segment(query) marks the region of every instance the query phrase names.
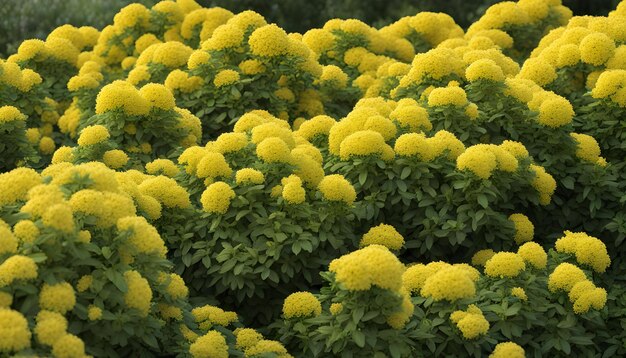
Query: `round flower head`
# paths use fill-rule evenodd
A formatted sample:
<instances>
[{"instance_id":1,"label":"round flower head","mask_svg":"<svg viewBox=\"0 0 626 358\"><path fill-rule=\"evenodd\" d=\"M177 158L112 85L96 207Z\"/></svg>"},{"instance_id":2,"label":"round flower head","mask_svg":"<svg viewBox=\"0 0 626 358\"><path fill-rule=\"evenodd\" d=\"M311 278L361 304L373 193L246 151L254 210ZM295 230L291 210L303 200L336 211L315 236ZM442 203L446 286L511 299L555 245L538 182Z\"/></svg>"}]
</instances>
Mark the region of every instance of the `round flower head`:
<instances>
[{"instance_id":1,"label":"round flower head","mask_svg":"<svg viewBox=\"0 0 626 358\"><path fill-rule=\"evenodd\" d=\"M393 253L390 252L386 247L379 245L371 245L343 256L332 261L329 267L329 271L334 272L336 281L342 284L347 290L354 291L360 291L369 290L374 285L386 290L397 291L401 288L402 282L402 275L404 267Z\"/></svg>"},{"instance_id":2,"label":"round flower head","mask_svg":"<svg viewBox=\"0 0 626 358\"><path fill-rule=\"evenodd\" d=\"M215 182L210 185L203 193L201 197L201 202L205 211L210 213L225 214L230 206L231 201L236 195L235 193L227 183L221 182Z\"/></svg>"},{"instance_id":3,"label":"round flower head","mask_svg":"<svg viewBox=\"0 0 626 358\"><path fill-rule=\"evenodd\" d=\"M476 287L470 276L464 269L457 267L448 267L440 270L431 276L427 278L421 290L421 295L425 297L431 297L436 301L446 300L452 302L460 299L473 297L476 293Z\"/></svg>"},{"instance_id":4,"label":"round flower head","mask_svg":"<svg viewBox=\"0 0 626 358\"><path fill-rule=\"evenodd\" d=\"M489 179L497 166L497 156L485 145L475 145L468 148L462 153L458 157L456 161L457 163L457 169L462 170L469 170L482 179Z\"/></svg>"},{"instance_id":5,"label":"round flower head","mask_svg":"<svg viewBox=\"0 0 626 358\"><path fill-rule=\"evenodd\" d=\"M397 250L401 249L404 244L404 239L401 234L397 232L393 226L384 224L380 224L380 225L372 228L365 234L363 236L360 245L362 247L374 244L377 244L385 246L391 250Z\"/></svg>"},{"instance_id":6,"label":"round flower head","mask_svg":"<svg viewBox=\"0 0 626 358\"><path fill-rule=\"evenodd\" d=\"M263 336L255 330L250 328L239 328L234 331L236 338L236 347L241 349L245 349L254 345L264 338Z\"/></svg>"},{"instance_id":7,"label":"round flower head","mask_svg":"<svg viewBox=\"0 0 626 358\"><path fill-rule=\"evenodd\" d=\"M109 132L107 128L101 125L95 125L86 127L82 130L80 135L78 139L78 146L84 146L93 145L104 141L110 138Z\"/></svg>"},{"instance_id":8,"label":"round flower head","mask_svg":"<svg viewBox=\"0 0 626 358\"><path fill-rule=\"evenodd\" d=\"M238 72L233 70L226 69L221 71L216 75L214 80L213 82L216 87L220 87L232 84L238 81L239 81L240 77Z\"/></svg>"},{"instance_id":9,"label":"round flower head","mask_svg":"<svg viewBox=\"0 0 626 358\"><path fill-rule=\"evenodd\" d=\"M255 169L249 168L244 168L237 171L235 177L236 183L239 185L251 185L249 184L256 185L261 184L265 181L264 174L260 171Z\"/></svg>"},{"instance_id":10,"label":"round flower head","mask_svg":"<svg viewBox=\"0 0 626 358\"><path fill-rule=\"evenodd\" d=\"M515 343L511 342L503 342L505 343L500 343L496 346L494 350L489 356L489 358L526 358L525 352L523 348Z\"/></svg>"},{"instance_id":11,"label":"round flower head","mask_svg":"<svg viewBox=\"0 0 626 358\"><path fill-rule=\"evenodd\" d=\"M76 302L75 292L72 286L66 282L63 282L52 285L44 284L39 295L39 304L42 309L58 312L64 314L73 308Z\"/></svg>"},{"instance_id":12,"label":"round flower head","mask_svg":"<svg viewBox=\"0 0 626 358\"><path fill-rule=\"evenodd\" d=\"M588 35L583 38L580 44L580 56L582 61L589 64L598 66L603 64L612 56L615 51L615 43L610 37L603 33L597 32L599 33L593 33Z\"/></svg>"},{"instance_id":13,"label":"round flower head","mask_svg":"<svg viewBox=\"0 0 626 358\"><path fill-rule=\"evenodd\" d=\"M521 244L528 241L532 241L534 237L534 226L527 216L518 213L510 215L508 219L514 224L515 234L514 238L516 243Z\"/></svg>"},{"instance_id":14,"label":"round flower head","mask_svg":"<svg viewBox=\"0 0 626 358\"><path fill-rule=\"evenodd\" d=\"M275 137L269 137L260 142L257 146L256 151L257 156L263 161L267 163L287 163L291 160L290 149L287 144L282 139Z\"/></svg>"},{"instance_id":15,"label":"round flower head","mask_svg":"<svg viewBox=\"0 0 626 358\"><path fill-rule=\"evenodd\" d=\"M575 113L571 104L567 99L559 96L554 96L543 101L539 108L539 114L538 119L539 123L552 128L560 127L571 123L573 117Z\"/></svg>"},{"instance_id":16,"label":"round flower head","mask_svg":"<svg viewBox=\"0 0 626 358\"><path fill-rule=\"evenodd\" d=\"M432 90L428 96L428 105L433 107L440 106L451 105L461 107L467 105L467 97L465 91L460 87L453 86L449 87L436 88Z\"/></svg>"},{"instance_id":17,"label":"round flower head","mask_svg":"<svg viewBox=\"0 0 626 358\"><path fill-rule=\"evenodd\" d=\"M480 59L480 60L473 62L466 70L465 74L467 79L471 82L479 80L487 80L496 82L500 82L504 80L505 76L502 70L496 63L496 62L490 59Z\"/></svg>"},{"instance_id":18,"label":"round flower head","mask_svg":"<svg viewBox=\"0 0 626 358\"><path fill-rule=\"evenodd\" d=\"M587 280L585 273L578 267L572 264L566 263L560 263L550 275L548 281L548 287L551 292L555 292L560 290L564 291L569 292L575 284L581 281Z\"/></svg>"},{"instance_id":19,"label":"round flower head","mask_svg":"<svg viewBox=\"0 0 626 358\"><path fill-rule=\"evenodd\" d=\"M485 264L485 272L488 276L501 278L508 277L515 277L525 270L526 266L522 257L516 253L506 252L499 252L492 256Z\"/></svg>"},{"instance_id":20,"label":"round flower head","mask_svg":"<svg viewBox=\"0 0 626 358\"><path fill-rule=\"evenodd\" d=\"M601 151L599 145L595 139L590 135L574 133L570 133L570 136L577 142L577 147L576 156L581 159L589 162L593 163L597 162L600 157Z\"/></svg>"},{"instance_id":21,"label":"round flower head","mask_svg":"<svg viewBox=\"0 0 626 358\"><path fill-rule=\"evenodd\" d=\"M527 242L521 246L518 250L518 255L522 257L525 262L533 266L538 269L545 269L547 262L547 254L540 245L534 242Z\"/></svg>"},{"instance_id":22,"label":"round flower head","mask_svg":"<svg viewBox=\"0 0 626 358\"><path fill-rule=\"evenodd\" d=\"M352 205L356 198L356 192L352 184L341 175L337 174L333 174L324 177L318 184L318 189L322 194L325 200L339 202L343 202L348 205Z\"/></svg>"},{"instance_id":23,"label":"round flower head","mask_svg":"<svg viewBox=\"0 0 626 358\"><path fill-rule=\"evenodd\" d=\"M287 319L296 318L314 317L320 315L322 310L320 301L315 296L309 292L297 292L288 296L285 300L283 306L283 314Z\"/></svg>"},{"instance_id":24,"label":"round flower head","mask_svg":"<svg viewBox=\"0 0 626 358\"><path fill-rule=\"evenodd\" d=\"M516 297L522 301L526 301L528 298L524 289L520 287L515 287L511 289L511 295L515 297Z\"/></svg>"},{"instance_id":25,"label":"round flower head","mask_svg":"<svg viewBox=\"0 0 626 358\"><path fill-rule=\"evenodd\" d=\"M28 322L24 316L20 312L5 308L0 308L0 352L18 352L29 347L31 343L31 333L28 326Z\"/></svg>"},{"instance_id":26,"label":"round flower head","mask_svg":"<svg viewBox=\"0 0 626 358\"><path fill-rule=\"evenodd\" d=\"M151 103L152 107L158 108L164 110L172 110L175 106L175 100L173 95L171 91L166 86L159 84L154 83L150 83L143 86L140 90L140 95Z\"/></svg>"},{"instance_id":27,"label":"round flower head","mask_svg":"<svg viewBox=\"0 0 626 358\"><path fill-rule=\"evenodd\" d=\"M473 266L484 266L489 259L495 255L495 252L491 249L485 249L479 251L474 254L471 260Z\"/></svg>"},{"instance_id":28,"label":"round flower head","mask_svg":"<svg viewBox=\"0 0 626 358\"><path fill-rule=\"evenodd\" d=\"M273 57L287 54L289 50L289 39L285 31L274 24L270 24L261 27L255 30L250 36L248 40L251 52L255 55L265 57Z\"/></svg>"},{"instance_id":29,"label":"round flower head","mask_svg":"<svg viewBox=\"0 0 626 358\"><path fill-rule=\"evenodd\" d=\"M20 255L13 255L0 264L0 286L10 285L15 281L25 280L26 281L37 278L38 274L38 267L32 258Z\"/></svg>"}]
</instances>

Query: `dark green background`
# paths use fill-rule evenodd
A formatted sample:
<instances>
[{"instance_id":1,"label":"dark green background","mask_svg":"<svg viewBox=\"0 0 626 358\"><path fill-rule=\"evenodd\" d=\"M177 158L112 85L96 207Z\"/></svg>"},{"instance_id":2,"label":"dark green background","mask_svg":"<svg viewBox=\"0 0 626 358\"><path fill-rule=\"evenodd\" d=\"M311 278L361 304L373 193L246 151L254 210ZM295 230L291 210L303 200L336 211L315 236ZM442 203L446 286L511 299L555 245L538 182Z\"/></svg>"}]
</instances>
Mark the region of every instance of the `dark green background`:
<instances>
[{"instance_id":1,"label":"dark green background","mask_svg":"<svg viewBox=\"0 0 626 358\"><path fill-rule=\"evenodd\" d=\"M329 18L357 18L375 26L382 26L394 21L403 16L412 15L420 11L448 12L464 29L479 17L486 8L499 0L311 0L198 0L204 7L221 6L235 12L251 9L261 13L271 22L275 22L290 32L304 32L309 29L322 26ZM0 0L0 55L5 56L14 52L21 41L31 38L45 38L48 33L57 26L68 23L76 26L91 25L100 29L110 23L115 13L124 6L133 2L140 2L149 7L159 1L157 0ZM616 6L619 0L564 0L564 4L572 9L576 15L605 15Z\"/></svg>"}]
</instances>

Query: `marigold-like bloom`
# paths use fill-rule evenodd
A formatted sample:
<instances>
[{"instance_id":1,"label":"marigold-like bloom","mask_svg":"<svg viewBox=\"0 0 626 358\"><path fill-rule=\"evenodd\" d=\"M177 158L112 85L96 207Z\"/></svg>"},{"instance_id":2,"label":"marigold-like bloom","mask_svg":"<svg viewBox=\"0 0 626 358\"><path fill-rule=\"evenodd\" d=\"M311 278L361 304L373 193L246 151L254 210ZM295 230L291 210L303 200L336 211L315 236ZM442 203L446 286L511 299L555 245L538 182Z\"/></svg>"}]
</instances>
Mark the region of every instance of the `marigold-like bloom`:
<instances>
[{"instance_id":1,"label":"marigold-like bloom","mask_svg":"<svg viewBox=\"0 0 626 358\"><path fill-rule=\"evenodd\" d=\"M383 245L392 250L397 250L401 249L404 244L404 239L401 234L397 232L393 226L384 224L380 224L380 225L372 228L365 234L363 236L360 245L362 247L370 245L375 244Z\"/></svg>"},{"instance_id":2,"label":"marigold-like bloom","mask_svg":"<svg viewBox=\"0 0 626 358\"><path fill-rule=\"evenodd\" d=\"M282 311L286 319L312 317L317 316L321 314L321 303L314 295L309 292L297 292L290 295L285 299Z\"/></svg>"}]
</instances>

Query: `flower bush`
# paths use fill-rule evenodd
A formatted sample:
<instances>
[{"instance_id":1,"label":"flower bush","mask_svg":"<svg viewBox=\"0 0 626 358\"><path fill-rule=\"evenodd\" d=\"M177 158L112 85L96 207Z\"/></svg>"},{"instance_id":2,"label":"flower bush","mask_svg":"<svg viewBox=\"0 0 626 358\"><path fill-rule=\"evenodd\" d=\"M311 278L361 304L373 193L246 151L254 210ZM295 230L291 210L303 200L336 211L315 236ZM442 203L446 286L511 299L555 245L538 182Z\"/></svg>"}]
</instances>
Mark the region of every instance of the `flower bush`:
<instances>
[{"instance_id":1,"label":"flower bush","mask_svg":"<svg viewBox=\"0 0 626 358\"><path fill-rule=\"evenodd\" d=\"M219 7L204 8L194 0L163 0L150 7L134 3L122 9L102 31L89 27L59 26L43 40L25 40L15 54L0 62L0 356L102 357L145 356L266 358L363 356L374 357L469 356L473 357L624 356L626 291L623 280L626 264L620 254L626 234L626 177L624 136L626 1L605 17L575 16L559 0L498 2L465 31L447 14L422 12L377 29L357 19L333 19L302 34L288 33L252 10L235 13Z\"/></svg>"}]
</instances>

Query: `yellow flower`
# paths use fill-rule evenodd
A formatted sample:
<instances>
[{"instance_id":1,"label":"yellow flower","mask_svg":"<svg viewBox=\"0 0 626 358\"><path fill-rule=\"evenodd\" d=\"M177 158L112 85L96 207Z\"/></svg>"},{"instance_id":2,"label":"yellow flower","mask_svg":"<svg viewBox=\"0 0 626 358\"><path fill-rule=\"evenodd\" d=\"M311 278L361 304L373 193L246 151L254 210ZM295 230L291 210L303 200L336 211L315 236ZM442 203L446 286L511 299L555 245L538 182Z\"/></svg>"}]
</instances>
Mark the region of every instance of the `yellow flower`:
<instances>
[{"instance_id":1,"label":"yellow flower","mask_svg":"<svg viewBox=\"0 0 626 358\"><path fill-rule=\"evenodd\" d=\"M519 78L524 79L528 79L534 81L537 85L542 86L546 85L554 81L557 77L554 67L547 62L541 58L536 57L527 59L518 75Z\"/></svg>"},{"instance_id":2,"label":"yellow flower","mask_svg":"<svg viewBox=\"0 0 626 358\"><path fill-rule=\"evenodd\" d=\"M612 56L615 51L615 43L610 37L603 33L597 32L585 36L580 43L580 57L582 61L589 64L598 66L604 64Z\"/></svg>"},{"instance_id":3,"label":"yellow flower","mask_svg":"<svg viewBox=\"0 0 626 358\"><path fill-rule=\"evenodd\" d=\"M20 312L4 308L0 308L0 351L9 353L12 352L18 352L29 347L31 342L31 333L28 327L28 322L24 316Z\"/></svg>"},{"instance_id":4,"label":"yellow flower","mask_svg":"<svg viewBox=\"0 0 626 358\"><path fill-rule=\"evenodd\" d=\"M117 149L115 150L110 150L105 152L103 156L103 162L109 167L113 169L117 169L122 167L127 164L129 158L127 154L121 150Z\"/></svg>"},{"instance_id":5,"label":"yellow flower","mask_svg":"<svg viewBox=\"0 0 626 358\"><path fill-rule=\"evenodd\" d=\"M12 284L14 281L23 280L25 281L32 280L38 277L38 267L32 258L20 255L12 255L0 264L0 286L4 286Z\"/></svg>"},{"instance_id":6,"label":"yellow flower","mask_svg":"<svg viewBox=\"0 0 626 358\"><path fill-rule=\"evenodd\" d=\"M247 348L253 346L261 340L263 339L263 336L255 330L250 328L239 328L235 330L236 340L236 344L237 348L245 350Z\"/></svg>"},{"instance_id":7,"label":"yellow flower","mask_svg":"<svg viewBox=\"0 0 626 358\"><path fill-rule=\"evenodd\" d=\"M145 317L149 314L151 307L153 293L147 280L141 276L140 272L134 271L126 271L124 274L124 278L126 282L128 289L124 296L124 301L127 307L129 308L138 310L141 316Z\"/></svg>"},{"instance_id":8,"label":"yellow flower","mask_svg":"<svg viewBox=\"0 0 626 358\"><path fill-rule=\"evenodd\" d=\"M485 249L477 252L473 255L471 261L473 266L484 266L489 259L495 255L495 252L491 249Z\"/></svg>"},{"instance_id":9,"label":"yellow flower","mask_svg":"<svg viewBox=\"0 0 626 358\"><path fill-rule=\"evenodd\" d=\"M485 318L481 311L473 306L476 309L472 309L473 312L469 312L470 309L455 323L465 339L474 339L478 337L487 333L490 327L489 323Z\"/></svg>"},{"instance_id":10,"label":"yellow flower","mask_svg":"<svg viewBox=\"0 0 626 358\"><path fill-rule=\"evenodd\" d=\"M548 287L551 292L555 292L561 290L569 292L575 284L581 281L587 280L585 273L579 268L573 264L565 263L560 263L550 275L548 281Z\"/></svg>"},{"instance_id":11,"label":"yellow flower","mask_svg":"<svg viewBox=\"0 0 626 358\"><path fill-rule=\"evenodd\" d=\"M264 355L283 357L289 357L286 349L280 342L268 340L259 340L255 345L248 348L244 351L246 357L251 357L265 353L270 353Z\"/></svg>"},{"instance_id":12,"label":"yellow flower","mask_svg":"<svg viewBox=\"0 0 626 358\"><path fill-rule=\"evenodd\" d=\"M474 283L471 278L465 270L459 267L452 266L443 268L427 278L421 290L421 295L425 297L431 297L436 301L446 300L452 302L460 299L473 297L476 293L476 289Z\"/></svg>"},{"instance_id":13,"label":"yellow flower","mask_svg":"<svg viewBox=\"0 0 626 358\"><path fill-rule=\"evenodd\" d=\"M68 162L69 163L73 162L74 158L73 153L73 149L72 147L62 146L55 151L52 157L51 162L52 164L56 164L64 162Z\"/></svg>"},{"instance_id":14,"label":"yellow flower","mask_svg":"<svg viewBox=\"0 0 626 358\"><path fill-rule=\"evenodd\" d=\"M274 24L269 24L256 29L250 36L248 40L251 52L255 55L265 57L273 57L287 54L289 50L289 39L285 31Z\"/></svg>"},{"instance_id":15,"label":"yellow flower","mask_svg":"<svg viewBox=\"0 0 626 358\"><path fill-rule=\"evenodd\" d=\"M183 209L191 206L188 192L173 179L165 176L158 176L147 179L137 186L139 190L142 194L148 195L153 197L166 207L171 208L179 208Z\"/></svg>"},{"instance_id":16,"label":"yellow flower","mask_svg":"<svg viewBox=\"0 0 626 358\"><path fill-rule=\"evenodd\" d=\"M246 60L241 62L238 66L240 70L243 74L250 75L254 75L265 72L266 69L262 62L257 60L252 59L250 60Z\"/></svg>"},{"instance_id":17,"label":"yellow flower","mask_svg":"<svg viewBox=\"0 0 626 358\"><path fill-rule=\"evenodd\" d=\"M577 260L580 264L590 265L596 272L605 272L611 262L605 245L602 241L583 232L575 232L565 231L565 236L557 240L555 244L556 250L559 252L574 254Z\"/></svg>"},{"instance_id":18,"label":"yellow flower","mask_svg":"<svg viewBox=\"0 0 626 358\"><path fill-rule=\"evenodd\" d=\"M394 121L402 127L407 128L410 132L415 132L423 130L428 131L432 129L432 125L429 119L428 112L423 108L417 105L406 105L404 106L399 106L390 113L389 118Z\"/></svg>"},{"instance_id":19,"label":"yellow flower","mask_svg":"<svg viewBox=\"0 0 626 358\"><path fill-rule=\"evenodd\" d=\"M379 245L371 245L343 256L332 261L329 267L330 271L335 273L335 279L345 287L345 289L352 291L359 291L368 290L374 285L386 290L397 291L401 288L402 282L402 275L404 267L394 254L389 251L386 247Z\"/></svg>"},{"instance_id":20,"label":"yellow flower","mask_svg":"<svg viewBox=\"0 0 626 358\"><path fill-rule=\"evenodd\" d=\"M68 282L61 282L56 284L50 285L44 283L39 295L39 305L42 309L57 312L63 314L73 309L76 302L76 296L73 288Z\"/></svg>"},{"instance_id":21,"label":"yellow flower","mask_svg":"<svg viewBox=\"0 0 626 358\"><path fill-rule=\"evenodd\" d=\"M547 254L540 245L534 242L528 242L519 247L517 254L522 257L525 262L533 266L538 269L545 269L547 262Z\"/></svg>"},{"instance_id":22,"label":"yellow flower","mask_svg":"<svg viewBox=\"0 0 626 358\"><path fill-rule=\"evenodd\" d=\"M220 26L216 28L211 37L211 38L202 44L202 49L213 50L222 50L230 48L238 47L242 42L244 38L244 32L239 28L233 25L229 24L225 24Z\"/></svg>"},{"instance_id":23,"label":"yellow flower","mask_svg":"<svg viewBox=\"0 0 626 358\"><path fill-rule=\"evenodd\" d=\"M394 155L393 149L386 143L384 137L379 132L372 130L364 130L355 132L349 135L341 142L339 154L342 160L348 160L354 156L362 156L377 155L386 160L392 159Z\"/></svg>"},{"instance_id":24,"label":"yellow flower","mask_svg":"<svg viewBox=\"0 0 626 358\"><path fill-rule=\"evenodd\" d=\"M13 296L9 293L0 291L0 309L6 308L10 308L13 302Z\"/></svg>"},{"instance_id":25,"label":"yellow flower","mask_svg":"<svg viewBox=\"0 0 626 358\"><path fill-rule=\"evenodd\" d=\"M10 106L3 106L1 107L0 108L0 123L7 122L15 121L18 120L25 120L26 116L21 113L16 107Z\"/></svg>"},{"instance_id":26,"label":"yellow flower","mask_svg":"<svg viewBox=\"0 0 626 358\"><path fill-rule=\"evenodd\" d=\"M68 323L64 316L59 313L50 311L42 310L37 315L36 319L37 323L34 329L38 341L43 344L50 346L56 341L67 333Z\"/></svg>"},{"instance_id":27,"label":"yellow flower","mask_svg":"<svg viewBox=\"0 0 626 358\"><path fill-rule=\"evenodd\" d=\"M210 185L203 193L201 197L201 201L204 211L211 213L224 214L228 211L231 201L236 195L229 185L223 182L215 182Z\"/></svg>"},{"instance_id":28,"label":"yellow flower","mask_svg":"<svg viewBox=\"0 0 626 358\"><path fill-rule=\"evenodd\" d=\"M108 129L101 125L95 125L89 126L84 128L81 132L80 136L78 140L78 146L84 146L93 145L104 141L109 139L110 135Z\"/></svg>"},{"instance_id":29,"label":"yellow flower","mask_svg":"<svg viewBox=\"0 0 626 358\"><path fill-rule=\"evenodd\" d=\"M593 163L597 162L600 157L601 151L599 145L595 139L590 135L574 133L570 133L570 136L577 142L577 147L576 156L581 159L589 162Z\"/></svg>"},{"instance_id":30,"label":"yellow flower","mask_svg":"<svg viewBox=\"0 0 626 358\"><path fill-rule=\"evenodd\" d=\"M545 205L549 204L551 200L552 195L556 189L556 182L552 176L546 172L543 167L532 164L531 163L530 168L535 174L535 177L532 183L533 187L538 191L539 195L539 200L540 204Z\"/></svg>"},{"instance_id":31,"label":"yellow flower","mask_svg":"<svg viewBox=\"0 0 626 358\"><path fill-rule=\"evenodd\" d=\"M52 347L52 352L55 358L66 358L81 357L85 356L85 349L84 342L79 338L71 334L66 334L61 337L55 341Z\"/></svg>"},{"instance_id":32,"label":"yellow flower","mask_svg":"<svg viewBox=\"0 0 626 358\"><path fill-rule=\"evenodd\" d=\"M172 110L175 106L175 100L173 95L171 91L165 86L161 84L152 83L148 83L142 87L139 91L140 95L145 99L150 102L151 106L164 110Z\"/></svg>"},{"instance_id":33,"label":"yellow flower","mask_svg":"<svg viewBox=\"0 0 626 358\"><path fill-rule=\"evenodd\" d=\"M325 200L332 201L341 201L351 206L356 199L356 192L352 184L345 179L342 175L334 174L323 177L318 185L318 189L322 194Z\"/></svg>"},{"instance_id":34,"label":"yellow flower","mask_svg":"<svg viewBox=\"0 0 626 358\"><path fill-rule=\"evenodd\" d=\"M81 277L77 283L76 288L78 292L83 292L90 288L93 281L93 276L89 275L85 275Z\"/></svg>"},{"instance_id":35,"label":"yellow flower","mask_svg":"<svg viewBox=\"0 0 626 358\"><path fill-rule=\"evenodd\" d=\"M595 288L595 289L586 291L582 293L578 299L574 302L573 309L576 314L582 314L587 312L591 308L598 310L602 309L605 306L607 298L607 293L605 289L601 288Z\"/></svg>"},{"instance_id":36,"label":"yellow flower","mask_svg":"<svg viewBox=\"0 0 626 358\"><path fill-rule=\"evenodd\" d=\"M520 287L515 287L511 289L511 295L515 297L516 297L522 301L527 301L528 298L524 289Z\"/></svg>"},{"instance_id":37,"label":"yellow flower","mask_svg":"<svg viewBox=\"0 0 626 358\"><path fill-rule=\"evenodd\" d=\"M154 254L164 258L167 252L164 241L161 238L157 230L153 226L148 223L144 217L125 217L117 220L117 228L119 232L128 231L132 233L128 239L130 243L138 252L149 255Z\"/></svg>"},{"instance_id":38,"label":"yellow flower","mask_svg":"<svg viewBox=\"0 0 626 358\"><path fill-rule=\"evenodd\" d=\"M237 314L234 312L225 311L218 307L213 306L209 305L204 306L195 308L192 311L195 321L200 323L200 329L207 329L213 324L220 325L225 327L229 325L229 324L238 320Z\"/></svg>"},{"instance_id":39,"label":"yellow flower","mask_svg":"<svg viewBox=\"0 0 626 358\"><path fill-rule=\"evenodd\" d=\"M370 245L375 244L383 245L392 250L397 250L401 249L404 244L404 239L401 234L397 232L393 226L384 224L381 224L377 226L372 228L365 234L364 234L360 243L360 246L363 247Z\"/></svg>"},{"instance_id":40,"label":"yellow flower","mask_svg":"<svg viewBox=\"0 0 626 358\"><path fill-rule=\"evenodd\" d=\"M341 303L332 303L329 308L330 311L332 315L336 315L340 313L343 309L343 304Z\"/></svg>"},{"instance_id":41,"label":"yellow flower","mask_svg":"<svg viewBox=\"0 0 626 358\"><path fill-rule=\"evenodd\" d=\"M456 161L456 167L460 170L469 170L482 179L489 179L497 166L497 157L487 145L479 144L468 148L462 153L458 157Z\"/></svg>"},{"instance_id":42,"label":"yellow flower","mask_svg":"<svg viewBox=\"0 0 626 358\"><path fill-rule=\"evenodd\" d=\"M237 171L235 177L236 183L240 185L245 185L249 184L258 185L263 183L265 179L264 174L260 171L255 169L249 168L244 168Z\"/></svg>"},{"instance_id":43,"label":"yellow flower","mask_svg":"<svg viewBox=\"0 0 626 358\"><path fill-rule=\"evenodd\" d=\"M70 205L66 204L57 204L48 208L45 212L42 218L43 224L49 227L51 227L66 233L70 233L74 231L75 226L72 209Z\"/></svg>"},{"instance_id":44,"label":"yellow flower","mask_svg":"<svg viewBox=\"0 0 626 358\"><path fill-rule=\"evenodd\" d=\"M571 104L567 99L559 96L554 96L543 101L539 108L538 122L552 128L557 128L571 123L573 117L575 113Z\"/></svg>"},{"instance_id":45,"label":"yellow flower","mask_svg":"<svg viewBox=\"0 0 626 358\"><path fill-rule=\"evenodd\" d=\"M267 163L279 163L277 162L287 163L291 160L290 149L287 144L281 139L277 137L269 137L260 142L257 146L256 151L257 156L263 161Z\"/></svg>"},{"instance_id":46,"label":"yellow flower","mask_svg":"<svg viewBox=\"0 0 626 358\"><path fill-rule=\"evenodd\" d=\"M460 87L453 86L449 87L436 88L432 90L428 96L428 105L433 107L440 106L450 105L462 107L467 104L467 97L465 91Z\"/></svg>"},{"instance_id":47,"label":"yellow flower","mask_svg":"<svg viewBox=\"0 0 626 358\"><path fill-rule=\"evenodd\" d=\"M151 162L145 165L146 171L148 174L157 175L164 175L170 177L175 177L179 173L179 169L175 163L170 160L166 159L156 159Z\"/></svg>"},{"instance_id":48,"label":"yellow flower","mask_svg":"<svg viewBox=\"0 0 626 358\"><path fill-rule=\"evenodd\" d=\"M333 65L323 66L322 74L319 80L323 83L327 83L336 88L345 88L347 84L348 80L348 75L343 72L341 68Z\"/></svg>"},{"instance_id":49,"label":"yellow flower","mask_svg":"<svg viewBox=\"0 0 626 358\"><path fill-rule=\"evenodd\" d=\"M21 220L13 227L13 232L16 238L23 242L27 243L31 243L35 241L38 237L40 233L39 229L33 221L29 220Z\"/></svg>"},{"instance_id":50,"label":"yellow flower","mask_svg":"<svg viewBox=\"0 0 626 358\"><path fill-rule=\"evenodd\" d=\"M489 356L489 358L527 358L524 349L520 346L512 342L503 342L505 343L500 343L496 346L494 350Z\"/></svg>"},{"instance_id":51,"label":"yellow flower","mask_svg":"<svg viewBox=\"0 0 626 358\"><path fill-rule=\"evenodd\" d=\"M528 241L532 241L534 237L534 226L532 222L528 218L528 217L522 214L517 213L509 216L509 220L514 224L515 231L515 235L514 237L515 241L518 245Z\"/></svg>"},{"instance_id":52,"label":"yellow flower","mask_svg":"<svg viewBox=\"0 0 626 358\"><path fill-rule=\"evenodd\" d=\"M228 345L226 344L226 340L222 334L217 331L210 331L199 338L189 346L189 352L193 358L228 358Z\"/></svg>"},{"instance_id":53,"label":"yellow flower","mask_svg":"<svg viewBox=\"0 0 626 358\"><path fill-rule=\"evenodd\" d=\"M503 72L501 68L496 64L496 62L490 59L485 58L476 61L467 67L465 74L468 81L473 82L479 80L487 80L492 81L499 82L503 81L505 77Z\"/></svg>"},{"instance_id":54,"label":"yellow flower","mask_svg":"<svg viewBox=\"0 0 626 358\"><path fill-rule=\"evenodd\" d=\"M485 272L488 276L501 278L518 276L518 275L527 268L522 257L522 256L515 253L507 252L498 252L489 259L485 264Z\"/></svg>"},{"instance_id":55,"label":"yellow flower","mask_svg":"<svg viewBox=\"0 0 626 358\"><path fill-rule=\"evenodd\" d=\"M238 72L233 70L227 69L225 70L221 70L215 77L213 82L216 87L220 87L232 84L238 81L239 81L240 77Z\"/></svg>"},{"instance_id":56,"label":"yellow flower","mask_svg":"<svg viewBox=\"0 0 626 358\"><path fill-rule=\"evenodd\" d=\"M306 198L306 192L302 186L302 181L296 182L290 182L283 185L282 196L285 201L290 204L300 204L304 202Z\"/></svg>"},{"instance_id":57,"label":"yellow flower","mask_svg":"<svg viewBox=\"0 0 626 358\"><path fill-rule=\"evenodd\" d=\"M295 318L299 318L314 317L320 315L322 310L320 301L315 296L309 292L297 292L290 295L285 299L282 310L284 317L288 319Z\"/></svg>"}]
</instances>

